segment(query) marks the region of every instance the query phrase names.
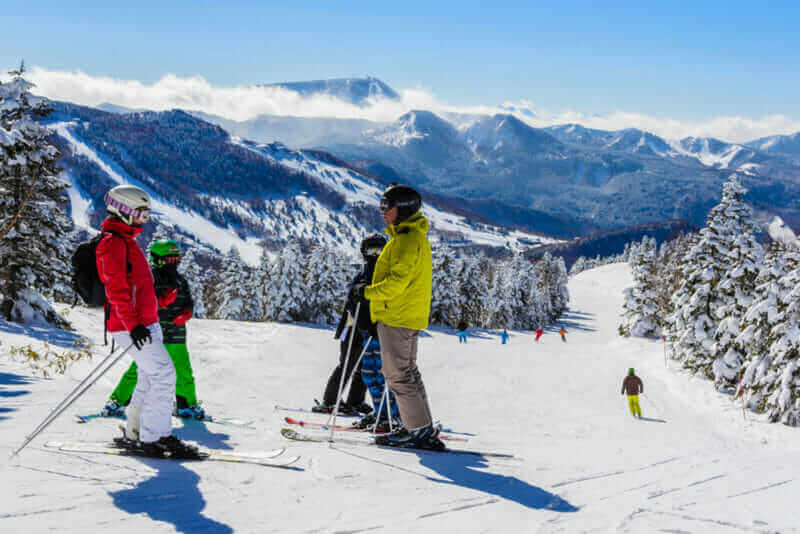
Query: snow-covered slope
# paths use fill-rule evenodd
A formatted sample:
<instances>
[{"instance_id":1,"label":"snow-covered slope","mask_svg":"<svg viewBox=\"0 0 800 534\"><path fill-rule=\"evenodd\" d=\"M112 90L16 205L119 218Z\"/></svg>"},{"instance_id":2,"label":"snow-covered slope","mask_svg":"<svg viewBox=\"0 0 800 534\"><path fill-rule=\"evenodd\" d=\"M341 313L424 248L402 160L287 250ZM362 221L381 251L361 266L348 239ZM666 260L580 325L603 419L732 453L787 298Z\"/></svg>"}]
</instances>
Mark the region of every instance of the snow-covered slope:
<instances>
[{"instance_id":1,"label":"snow-covered slope","mask_svg":"<svg viewBox=\"0 0 800 534\"><path fill-rule=\"evenodd\" d=\"M512 452L521 459L509 461L405 451L387 451L340 444L293 444L280 438L281 416L270 409L276 403L306 407L320 394L339 353L331 330L297 325L192 320L189 324L189 344L200 396L211 414L253 416L254 430L190 422L179 424L176 433L203 446L256 450L284 446L303 457L295 471L216 463L176 463L86 454L58 454L41 447L47 440L70 439L102 440L116 434L116 421L96 421L84 426L72 423L71 414L99 409L128 362L124 362L105 377L14 460L0 461L0 522L3 532L209 532L703 532L796 532L800 441L797 429L767 424L749 412L744 420L739 404L715 392L711 383L693 378L665 363L661 341L620 338L615 331L624 288L632 282L626 264L617 264L582 273L570 280L571 312L536 343L529 332L512 332L508 346L501 345L497 332L471 331L467 345L459 344L454 333L433 329L420 339L419 363L434 414L450 431L464 433L470 442L452 446ZM65 376L51 380L33 379L22 365L6 361L9 347L31 343L36 348L52 332L20 329L0 321L0 456L5 458L95 363L106 348L96 346L94 361L76 363ZM632 419L620 390L622 378L631 365L644 380L643 421ZM68 311L79 332L98 342L102 337L101 314L77 308ZM555 332L562 325L567 329L565 344ZM70 345L70 337L62 334L58 346Z\"/></svg>"}]
</instances>

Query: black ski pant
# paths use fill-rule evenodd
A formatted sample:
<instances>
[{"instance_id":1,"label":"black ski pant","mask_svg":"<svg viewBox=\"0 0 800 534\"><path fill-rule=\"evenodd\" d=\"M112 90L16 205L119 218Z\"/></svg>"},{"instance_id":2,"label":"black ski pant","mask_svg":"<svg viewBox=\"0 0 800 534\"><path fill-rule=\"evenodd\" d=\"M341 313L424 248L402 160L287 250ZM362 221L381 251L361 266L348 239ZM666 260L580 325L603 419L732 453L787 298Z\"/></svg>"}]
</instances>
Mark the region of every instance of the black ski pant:
<instances>
[{"instance_id":1,"label":"black ski pant","mask_svg":"<svg viewBox=\"0 0 800 534\"><path fill-rule=\"evenodd\" d=\"M345 364L345 358L349 341L349 336L340 342L340 359L339 363L333 371L328 381L323 398L323 403L327 405L335 405L342 372ZM358 367L352 380L346 402L348 406L356 407L362 404L366 393L366 387L361 376L361 363L360 361ZM353 340L350 357L345 372L345 381L350 377L363 348L363 341L360 335L356 334L356 338Z\"/></svg>"}]
</instances>

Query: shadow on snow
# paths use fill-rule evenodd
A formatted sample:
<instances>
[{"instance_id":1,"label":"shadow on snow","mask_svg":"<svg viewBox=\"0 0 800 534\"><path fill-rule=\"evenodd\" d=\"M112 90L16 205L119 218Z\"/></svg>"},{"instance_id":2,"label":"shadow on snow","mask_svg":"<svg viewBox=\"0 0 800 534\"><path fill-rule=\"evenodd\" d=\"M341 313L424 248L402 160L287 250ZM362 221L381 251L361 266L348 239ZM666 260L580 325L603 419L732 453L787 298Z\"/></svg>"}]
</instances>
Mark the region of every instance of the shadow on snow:
<instances>
[{"instance_id":1,"label":"shadow on snow","mask_svg":"<svg viewBox=\"0 0 800 534\"><path fill-rule=\"evenodd\" d=\"M180 439L185 440L193 441L204 447L215 449L231 450L234 448L227 443L230 438L229 434L222 432L213 432L205 421L189 419L183 419L183 426L174 428L174 432Z\"/></svg>"},{"instance_id":2,"label":"shadow on snow","mask_svg":"<svg viewBox=\"0 0 800 534\"><path fill-rule=\"evenodd\" d=\"M30 393L30 391L26 389L8 389L10 387L26 385L35 381L31 378L11 373L0 372L0 399L10 398L25 395ZM7 419L6 415L15 409L5 406L0 406L0 420Z\"/></svg>"},{"instance_id":3,"label":"shadow on snow","mask_svg":"<svg viewBox=\"0 0 800 534\"><path fill-rule=\"evenodd\" d=\"M51 326L30 325L18 324L0 320L0 332L31 337L44 342L64 348L73 348L83 337L74 332L65 331Z\"/></svg>"},{"instance_id":4,"label":"shadow on snow","mask_svg":"<svg viewBox=\"0 0 800 534\"><path fill-rule=\"evenodd\" d=\"M204 516L202 512L207 504L199 489L200 476L187 468L179 461L144 459L138 459L157 471L154 476L137 484L132 488L110 493L116 507L130 514L145 514L153 520L172 524L177 532L195 534L199 532L232 533L233 528Z\"/></svg>"},{"instance_id":5,"label":"shadow on snow","mask_svg":"<svg viewBox=\"0 0 800 534\"><path fill-rule=\"evenodd\" d=\"M440 483L451 484L487 493L519 504L532 509L546 509L558 512L574 512L580 509L559 496L527 483L515 477L492 473L481 470L489 466L486 458L481 456L440 454L432 452L418 451L421 464L449 480L443 481L437 478L429 479Z\"/></svg>"}]
</instances>

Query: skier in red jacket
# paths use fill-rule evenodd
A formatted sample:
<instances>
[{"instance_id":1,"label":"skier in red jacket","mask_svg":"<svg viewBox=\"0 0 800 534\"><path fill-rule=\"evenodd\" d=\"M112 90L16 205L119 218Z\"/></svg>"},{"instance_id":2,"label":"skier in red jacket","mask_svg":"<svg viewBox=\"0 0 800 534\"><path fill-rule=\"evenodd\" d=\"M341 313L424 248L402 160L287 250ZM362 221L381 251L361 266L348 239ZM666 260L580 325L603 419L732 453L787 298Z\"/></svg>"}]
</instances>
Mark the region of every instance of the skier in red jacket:
<instances>
[{"instance_id":1,"label":"skier in red jacket","mask_svg":"<svg viewBox=\"0 0 800 534\"><path fill-rule=\"evenodd\" d=\"M133 344L131 352L139 371L139 378L128 409L125 436L121 443L128 447L137 448L146 454L155 456L196 457L197 449L182 442L172 434L172 405L175 392L175 372L173 364L163 344L153 278L147 259L135 239L141 232L150 215L150 199L142 189L130 185L121 185L111 189L104 198L109 215L102 225L104 236L96 248L96 263L99 276L105 287L106 299L109 307L107 328L118 345L127 347Z\"/></svg>"}]
</instances>

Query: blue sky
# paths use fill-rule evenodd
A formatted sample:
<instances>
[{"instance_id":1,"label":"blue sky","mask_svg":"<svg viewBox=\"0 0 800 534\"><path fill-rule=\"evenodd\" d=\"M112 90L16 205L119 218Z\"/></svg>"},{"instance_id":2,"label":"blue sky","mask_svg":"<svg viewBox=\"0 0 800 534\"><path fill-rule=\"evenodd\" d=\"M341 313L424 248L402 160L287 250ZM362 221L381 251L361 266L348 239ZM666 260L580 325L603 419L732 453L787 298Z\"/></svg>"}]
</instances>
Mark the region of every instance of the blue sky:
<instances>
[{"instance_id":1,"label":"blue sky","mask_svg":"<svg viewBox=\"0 0 800 534\"><path fill-rule=\"evenodd\" d=\"M722 115L752 117L777 114L800 120L800 31L800 2L515 2L398 2L390 4L378 2L222 2L163 0L130 2L118 7L115 2L25 1L3 0L0 39L0 66L6 68L24 58L28 64L59 71L81 71L90 75L153 83L169 72L180 77L201 76L211 84L224 87L372 74L397 89L421 87L452 105L491 105L528 100L540 108L600 113L622 110L657 117L699 121Z\"/></svg>"}]
</instances>

